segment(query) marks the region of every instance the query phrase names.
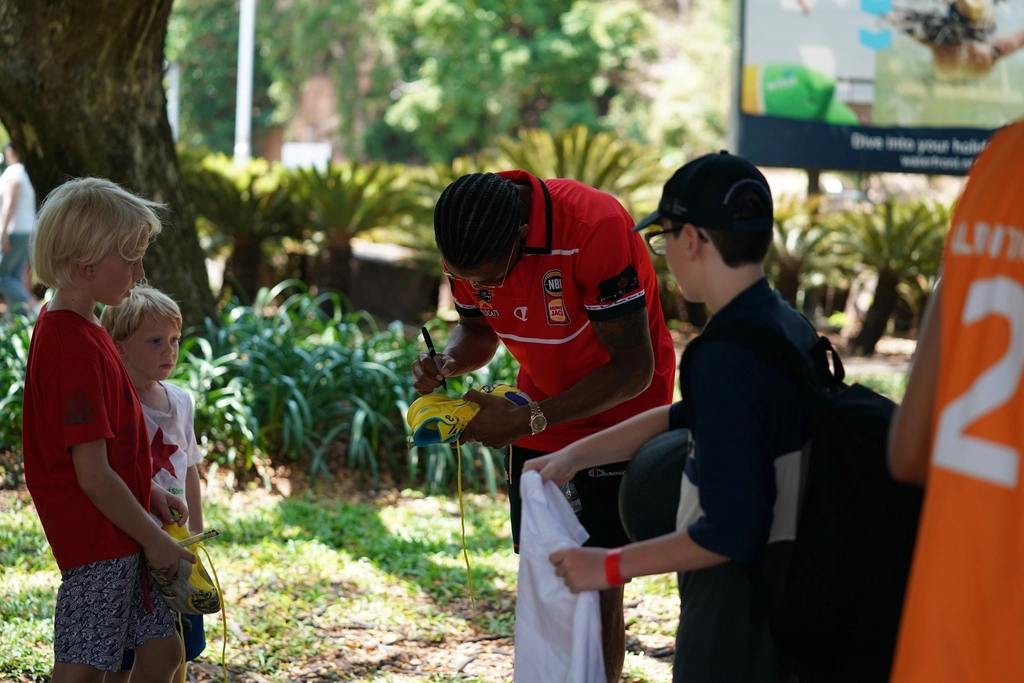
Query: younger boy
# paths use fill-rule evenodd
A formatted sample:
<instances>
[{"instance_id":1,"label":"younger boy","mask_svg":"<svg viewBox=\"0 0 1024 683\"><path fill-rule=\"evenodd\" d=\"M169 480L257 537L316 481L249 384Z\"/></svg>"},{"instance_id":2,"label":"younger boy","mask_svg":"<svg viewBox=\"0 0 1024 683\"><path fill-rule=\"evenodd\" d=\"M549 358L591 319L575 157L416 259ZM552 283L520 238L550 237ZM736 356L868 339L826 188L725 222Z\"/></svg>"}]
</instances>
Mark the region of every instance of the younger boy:
<instances>
[{"instance_id":1,"label":"younger boy","mask_svg":"<svg viewBox=\"0 0 1024 683\"><path fill-rule=\"evenodd\" d=\"M539 470L543 478L562 483L581 470L631 458L644 443L666 430L689 425L698 441L695 456L686 460L675 533L615 549L577 548L552 553L551 560L572 591L602 589L637 576L678 572L681 608L674 664L674 680L695 683L730 681L773 682L786 680L765 618L753 617L750 580L744 567L757 558L768 558L779 542L795 538L796 483L803 437L797 380L731 343L710 341L696 352L690 363L691 385L683 388L691 402L694 424L685 424L681 404L655 408L544 458L529 461L525 468ZM657 221L661 226L645 236L652 251L665 256L686 300L706 302L713 314L706 331L728 322L747 321L782 333L808 356L818 337L812 327L768 286L762 265L772 239L773 211L769 186L760 171L742 158L723 153L703 156L681 167L665 186L658 212L639 224L637 231Z\"/></svg>"},{"instance_id":2,"label":"younger boy","mask_svg":"<svg viewBox=\"0 0 1024 683\"><path fill-rule=\"evenodd\" d=\"M104 308L99 320L110 336L127 370L141 403L151 441L154 483L185 500L189 512L188 527L191 534L202 533L203 520L198 463L202 458L195 439L193 399L186 390L165 382L177 363L182 321L179 307L171 298L155 289L139 284L121 306ZM195 660L206 648L202 615L182 614L191 627L185 626L184 640L186 661ZM135 655L128 651L122 663L122 672L131 671ZM127 675L116 677L108 675L105 681L127 680ZM173 680L181 680L181 671L177 671Z\"/></svg>"},{"instance_id":3,"label":"younger boy","mask_svg":"<svg viewBox=\"0 0 1024 683\"><path fill-rule=\"evenodd\" d=\"M146 511L168 524L175 508L187 520L187 508L182 501L153 483L149 441L141 408L129 376L111 340L94 315L96 305L119 306L144 273L142 259L152 235L160 231L155 205L104 179L84 178L70 181L54 190L44 203L31 244L33 264L41 281L56 290L37 320L29 351L23 414L24 465L26 481L62 577L55 609L53 683L102 681L105 671L119 671L123 650L134 647L139 655L132 682L168 683L182 654L175 630L175 614L162 599L145 565L175 573L181 558L194 563L195 557L176 543Z\"/></svg>"}]
</instances>

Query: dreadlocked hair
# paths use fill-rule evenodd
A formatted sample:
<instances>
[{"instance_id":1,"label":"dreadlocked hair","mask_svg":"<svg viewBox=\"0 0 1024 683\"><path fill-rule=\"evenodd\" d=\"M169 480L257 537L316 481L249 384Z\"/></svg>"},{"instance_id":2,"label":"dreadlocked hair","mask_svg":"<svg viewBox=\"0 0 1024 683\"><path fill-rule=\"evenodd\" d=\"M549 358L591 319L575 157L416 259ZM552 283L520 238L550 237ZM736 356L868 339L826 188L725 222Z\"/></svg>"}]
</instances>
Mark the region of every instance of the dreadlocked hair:
<instances>
[{"instance_id":1,"label":"dreadlocked hair","mask_svg":"<svg viewBox=\"0 0 1024 683\"><path fill-rule=\"evenodd\" d=\"M436 243L446 263L454 268L472 268L504 259L513 247L520 227L523 204L518 191L512 181L492 173L476 173L463 176L449 185L440 196L434 211L434 230Z\"/></svg>"}]
</instances>

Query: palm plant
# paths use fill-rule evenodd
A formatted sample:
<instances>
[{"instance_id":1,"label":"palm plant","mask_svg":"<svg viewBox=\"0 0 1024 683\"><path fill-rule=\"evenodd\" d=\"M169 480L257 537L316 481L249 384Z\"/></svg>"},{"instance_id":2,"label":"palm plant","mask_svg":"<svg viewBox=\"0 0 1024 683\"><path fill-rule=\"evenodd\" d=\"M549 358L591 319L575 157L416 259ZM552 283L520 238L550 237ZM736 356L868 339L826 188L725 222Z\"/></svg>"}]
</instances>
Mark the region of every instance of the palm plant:
<instances>
[{"instance_id":1,"label":"palm plant","mask_svg":"<svg viewBox=\"0 0 1024 683\"><path fill-rule=\"evenodd\" d=\"M832 267L831 243L834 235L822 222L819 217L822 200L818 197L801 198L790 196L780 198L774 208L775 222L773 239L765 265L773 277L776 289L787 302L795 307L806 273L821 273Z\"/></svg>"},{"instance_id":2,"label":"palm plant","mask_svg":"<svg viewBox=\"0 0 1024 683\"><path fill-rule=\"evenodd\" d=\"M636 194L663 185L666 173L655 150L605 132L592 133L583 125L553 133L538 129L521 131L518 139L501 136L496 142L502 154L504 165L528 171L539 178L571 178L615 196L632 212L637 199Z\"/></svg>"},{"instance_id":3,"label":"palm plant","mask_svg":"<svg viewBox=\"0 0 1024 683\"><path fill-rule=\"evenodd\" d=\"M361 164L353 162L345 165L333 165L325 170L307 169L297 172L297 194L308 217L309 225L317 234L310 237L324 245L317 281L318 287L348 294L350 290L351 268L351 238L374 228L397 224L403 219L423 219L424 204L410 187L405 169L401 166L382 163Z\"/></svg>"},{"instance_id":4,"label":"palm plant","mask_svg":"<svg viewBox=\"0 0 1024 683\"><path fill-rule=\"evenodd\" d=\"M268 243L296 232L298 215L292 194L293 186L291 177L284 167L258 159L250 160L245 166L239 166L223 154L205 157L201 163L184 166L182 170L188 194L205 235L208 249L225 246L230 249L227 271L245 296L254 296L260 285L260 267L264 259L264 250Z\"/></svg>"},{"instance_id":5,"label":"palm plant","mask_svg":"<svg viewBox=\"0 0 1024 683\"><path fill-rule=\"evenodd\" d=\"M926 281L936 275L941 258L944 240L950 217L950 210L948 206L927 201L916 200L903 202L890 199L876 207L846 214L849 235L840 242L841 249L877 276L877 283L873 300L866 314L860 330L851 344L855 352L866 355L874 352L875 345L884 333L897 304L901 287L922 278Z\"/></svg>"}]
</instances>

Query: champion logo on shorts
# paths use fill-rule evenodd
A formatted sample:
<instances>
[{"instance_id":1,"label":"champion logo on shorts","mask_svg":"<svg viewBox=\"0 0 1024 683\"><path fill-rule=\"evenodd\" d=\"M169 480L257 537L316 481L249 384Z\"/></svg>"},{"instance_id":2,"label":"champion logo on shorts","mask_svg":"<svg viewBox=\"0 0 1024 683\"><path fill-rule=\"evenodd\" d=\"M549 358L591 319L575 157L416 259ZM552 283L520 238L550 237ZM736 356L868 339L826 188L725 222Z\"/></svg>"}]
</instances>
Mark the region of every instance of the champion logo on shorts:
<instances>
[{"instance_id":1,"label":"champion logo on shorts","mask_svg":"<svg viewBox=\"0 0 1024 683\"><path fill-rule=\"evenodd\" d=\"M599 468L593 468L588 471L588 476L593 478L608 477L620 477L624 474L622 471L607 471L603 469Z\"/></svg>"}]
</instances>

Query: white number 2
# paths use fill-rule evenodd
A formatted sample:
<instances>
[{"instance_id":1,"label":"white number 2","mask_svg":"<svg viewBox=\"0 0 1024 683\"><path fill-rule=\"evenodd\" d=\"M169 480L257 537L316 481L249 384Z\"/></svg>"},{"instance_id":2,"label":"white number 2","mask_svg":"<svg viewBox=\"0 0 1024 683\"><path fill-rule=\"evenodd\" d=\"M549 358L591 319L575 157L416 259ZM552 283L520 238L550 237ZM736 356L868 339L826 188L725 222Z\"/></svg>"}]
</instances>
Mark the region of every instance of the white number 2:
<instances>
[{"instance_id":1,"label":"white number 2","mask_svg":"<svg viewBox=\"0 0 1024 683\"><path fill-rule=\"evenodd\" d=\"M940 416L935 447L934 465L1007 488L1015 488L1018 476L1020 454L1017 448L964 434L966 430L979 419L1006 404L1017 392L1024 366L1024 286L1011 278L994 277L973 283L968 292L962 315L964 325L976 322L990 315L1002 316L1010 322L1010 336L1008 349L998 362L978 377L966 392L948 404Z\"/></svg>"}]
</instances>

